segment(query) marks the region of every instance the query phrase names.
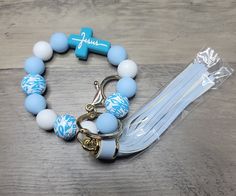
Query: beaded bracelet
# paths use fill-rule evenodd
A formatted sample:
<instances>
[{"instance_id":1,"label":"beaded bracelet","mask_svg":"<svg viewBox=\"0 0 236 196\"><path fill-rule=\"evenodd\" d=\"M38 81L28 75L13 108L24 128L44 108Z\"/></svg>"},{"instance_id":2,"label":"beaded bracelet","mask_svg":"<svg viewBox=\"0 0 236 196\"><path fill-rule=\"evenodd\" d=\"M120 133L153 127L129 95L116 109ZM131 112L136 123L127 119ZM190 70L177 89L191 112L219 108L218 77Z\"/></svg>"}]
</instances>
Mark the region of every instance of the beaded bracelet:
<instances>
[{"instance_id":1,"label":"beaded bracelet","mask_svg":"<svg viewBox=\"0 0 236 196\"><path fill-rule=\"evenodd\" d=\"M21 84L22 90L27 96L24 103L26 110L36 116L36 122L41 129L48 130L54 129L55 134L67 141L72 141L76 136L83 148L93 153L98 158L115 158L118 150L118 140L122 133L122 127L120 119L126 116L129 110L129 99L135 95L137 88L136 83L134 79L138 71L137 65L134 61L127 59L128 55L123 47L116 45L111 46L110 42L98 39L93 37L93 29L84 26L79 34L72 34L68 37L63 33L54 33L50 39L50 43L44 41L40 41L35 44L33 48L33 56L29 58L25 61L24 69L28 74L22 79ZM46 81L42 75L45 70L44 61L48 61L52 58L53 52L64 53L70 48L74 48L76 57L82 60L87 60L89 52L91 52L107 56L108 62L117 67L118 75L108 76L99 84L97 80L94 83L97 92L92 103L85 106L86 113L77 118L68 114L62 115L57 115L52 109L46 109L47 105L45 98L41 95L46 91ZM116 87L116 92L106 98L104 91L106 84L114 80L118 80ZM101 113L96 110L100 107L105 107L106 113Z\"/></svg>"}]
</instances>

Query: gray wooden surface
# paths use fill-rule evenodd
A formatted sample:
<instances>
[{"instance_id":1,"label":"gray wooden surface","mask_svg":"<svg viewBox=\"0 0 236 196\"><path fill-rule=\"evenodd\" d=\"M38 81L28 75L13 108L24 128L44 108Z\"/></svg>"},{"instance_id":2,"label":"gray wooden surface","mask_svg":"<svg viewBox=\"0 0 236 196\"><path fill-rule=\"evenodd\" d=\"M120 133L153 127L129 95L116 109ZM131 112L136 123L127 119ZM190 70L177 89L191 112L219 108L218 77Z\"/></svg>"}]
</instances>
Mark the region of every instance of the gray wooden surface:
<instances>
[{"instance_id":1,"label":"gray wooden surface","mask_svg":"<svg viewBox=\"0 0 236 196\"><path fill-rule=\"evenodd\" d=\"M99 162L82 149L77 142L65 143L53 134L39 129L33 117L24 110L23 106L24 96L20 89L20 82L25 73L22 68L24 60L32 54L32 45L39 40L47 40L52 32L78 33L82 26L92 26L97 37L109 40L115 44L121 44L127 49L130 58L136 61L140 68L137 80L139 88L136 98L132 101L131 114L145 102L158 90L165 85L189 63L198 50L204 46L211 46L217 50L222 57L236 68L236 2L232 0L220 1L195 0L191 1L182 0L176 1L155 0L141 1L114 0L82 1L54 1L27 0L23 1L11 0L0 0L0 7L0 186L0 195L144 195L236 195L236 77L234 76L223 84L218 91L212 91L201 99L200 103L183 121L179 122L164 135L161 140L139 156L118 160L111 164ZM69 113L76 116L84 111L83 106L92 100L95 91L93 85L94 79L101 80L106 76L115 73L115 69L109 65L104 57L91 54L87 62L78 61L74 56L73 51L69 51L66 55L55 55L52 61L47 64L46 77L49 89L46 96L50 106L60 114ZM112 91L113 84L107 91Z\"/></svg>"}]
</instances>

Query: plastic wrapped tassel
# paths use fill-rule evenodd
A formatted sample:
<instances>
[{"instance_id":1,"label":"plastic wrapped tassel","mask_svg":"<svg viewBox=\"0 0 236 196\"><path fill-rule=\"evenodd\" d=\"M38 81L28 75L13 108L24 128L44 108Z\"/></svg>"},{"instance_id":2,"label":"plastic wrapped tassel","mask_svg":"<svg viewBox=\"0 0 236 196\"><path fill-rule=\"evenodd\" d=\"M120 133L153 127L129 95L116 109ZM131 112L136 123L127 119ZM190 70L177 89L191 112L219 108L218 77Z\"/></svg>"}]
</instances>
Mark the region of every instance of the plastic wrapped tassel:
<instances>
[{"instance_id":1,"label":"plastic wrapped tassel","mask_svg":"<svg viewBox=\"0 0 236 196\"><path fill-rule=\"evenodd\" d=\"M161 136L175 120L185 109L189 105L209 90L215 88L231 75L233 71L230 67L223 64L217 53L211 48L208 48L198 53L196 57L190 65L171 82L157 95L129 118L124 124L124 131L119 141L119 147L118 156L124 156L139 152L147 148Z\"/></svg>"}]
</instances>

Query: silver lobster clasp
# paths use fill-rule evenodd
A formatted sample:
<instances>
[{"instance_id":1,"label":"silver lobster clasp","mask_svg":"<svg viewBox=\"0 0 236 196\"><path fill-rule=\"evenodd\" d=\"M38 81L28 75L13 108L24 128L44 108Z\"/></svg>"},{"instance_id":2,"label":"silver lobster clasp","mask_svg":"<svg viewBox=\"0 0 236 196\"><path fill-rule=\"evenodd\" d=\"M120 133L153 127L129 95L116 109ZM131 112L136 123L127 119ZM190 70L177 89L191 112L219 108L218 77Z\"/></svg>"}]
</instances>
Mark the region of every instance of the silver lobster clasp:
<instances>
[{"instance_id":1,"label":"silver lobster clasp","mask_svg":"<svg viewBox=\"0 0 236 196\"><path fill-rule=\"evenodd\" d=\"M94 81L95 88L97 91L95 95L92 103L90 104L93 105L95 107L103 107L104 105L104 104L106 97L104 90L106 85L110 82L115 80L119 80L121 78L117 75L111 75L113 76L109 76L104 79L101 83L100 85L98 81Z\"/></svg>"}]
</instances>

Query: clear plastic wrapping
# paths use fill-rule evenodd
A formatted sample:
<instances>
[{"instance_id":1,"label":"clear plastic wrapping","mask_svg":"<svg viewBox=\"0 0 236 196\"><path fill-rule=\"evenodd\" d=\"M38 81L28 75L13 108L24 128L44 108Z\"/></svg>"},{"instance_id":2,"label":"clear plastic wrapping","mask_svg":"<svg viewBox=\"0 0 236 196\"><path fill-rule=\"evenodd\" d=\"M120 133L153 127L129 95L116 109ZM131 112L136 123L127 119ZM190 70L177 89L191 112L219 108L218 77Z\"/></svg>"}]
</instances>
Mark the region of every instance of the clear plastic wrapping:
<instances>
[{"instance_id":1,"label":"clear plastic wrapping","mask_svg":"<svg viewBox=\"0 0 236 196\"><path fill-rule=\"evenodd\" d=\"M159 92L148 102L124 122L124 131L119 142L119 151L118 156L124 156L139 152L150 146L153 142L158 141L160 137L186 109L190 105L196 100L211 89L216 89L233 73L233 69L229 65L225 64L214 50L210 48L206 48L198 52L195 59L174 79L160 92Z\"/></svg>"}]
</instances>

